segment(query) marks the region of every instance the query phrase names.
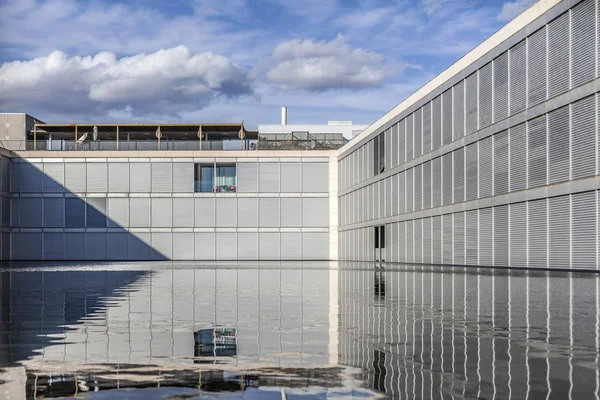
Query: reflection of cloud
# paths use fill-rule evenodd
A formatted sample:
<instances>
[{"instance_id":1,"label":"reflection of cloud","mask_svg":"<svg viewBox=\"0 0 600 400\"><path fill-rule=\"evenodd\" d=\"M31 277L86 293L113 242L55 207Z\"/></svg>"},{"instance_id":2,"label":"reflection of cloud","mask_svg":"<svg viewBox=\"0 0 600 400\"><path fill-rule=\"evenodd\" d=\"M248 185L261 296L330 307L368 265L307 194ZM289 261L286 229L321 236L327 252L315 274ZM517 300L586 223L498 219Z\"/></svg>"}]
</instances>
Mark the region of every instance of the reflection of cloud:
<instances>
[{"instance_id":1,"label":"reflection of cloud","mask_svg":"<svg viewBox=\"0 0 600 400\"><path fill-rule=\"evenodd\" d=\"M233 96L249 94L251 90L247 77L247 69L235 63L226 57L209 53L192 54L184 45L148 54L141 54L118 59L114 53L102 52L92 57L68 57L64 52L54 51L48 56L26 61L4 63L0 69L0 107L6 108L25 109L30 105L42 102L48 107L61 112L79 108L83 104L89 109L121 108L132 102L139 109L149 112L165 111L172 107L180 110L200 108L218 96Z\"/></svg>"}]
</instances>

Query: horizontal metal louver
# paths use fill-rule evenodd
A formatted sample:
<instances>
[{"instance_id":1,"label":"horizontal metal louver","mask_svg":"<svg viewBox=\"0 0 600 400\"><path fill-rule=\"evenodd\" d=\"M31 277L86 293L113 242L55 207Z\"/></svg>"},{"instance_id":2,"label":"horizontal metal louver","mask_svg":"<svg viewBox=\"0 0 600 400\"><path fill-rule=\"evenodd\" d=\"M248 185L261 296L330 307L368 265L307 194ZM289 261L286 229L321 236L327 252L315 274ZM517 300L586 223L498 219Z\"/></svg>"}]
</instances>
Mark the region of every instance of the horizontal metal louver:
<instances>
[{"instance_id":1,"label":"horizontal metal louver","mask_svg":"<svg viewBox=\"0 0 600 400\"><path fill-rule=\"evenodd\" d=\"M478 235L479 234L479 256L478 265L491 266L493 265L494 236L493 225L493 211L491 207L479 209Z\"/></svg>"},{"instance_id":2,"label":"horizontal metal louver","mask_svg":"<svg viewBox=\"0 0 600 400\"><path fill-rule=\"evenodd\" d=\"M438 264L442 262L442 216L434 216L432 219L432 262Z\"/></svg>"},{"instance_id":3,"label":"horizontal metal louver","mask_svg":"<svg viewBox=\"0 0 600 400\"><path fill-rule=\"evenodd\" d=\"M465 230L466 236L466 249L465 247L466 255L466 264L471 265L477 265L478 263L478 210L470 210L465 213L466 221L466 226ZM456 254L455 257L456 260Z\"/></svg>"},{"instance_id":4,"label":"horizontal metal louver","mask_svg":"<svg viewBox=\"0 0 600 400\"><path fill-rule=\"evenodd\" d=\"M509 53L510 93L510 114L512 115L518 112L523 111L526 107L526 90L527 86L526 79L526 72L527 68L526 61L526 41L524 40L511 48Z\"/></svg>"},{"instance_id":5,"label":"horizontal metal louver","mask_svg":"<svg viewBox=\"0 0 600 400\"><path fill-rule=\"evenodd\" d=\"M418 157L423 154L422 151L422 109L420 108L413 113L414 123L414 158Z\"/></svg>"},{"instance_id":6,"label":"horizontal metal louver","mask_svg":"<svg viewBox=\"0 0 600 400\"><path fill-rule=\"evenodd\" d=\"M397 124L394 124L391 128L392 141L391 144L392 149L391 150L391 167L393 168L397 166L398 166L398 149L399 151L398 144L398 128ZM364 170L364 168L360 168L361 174ZM365 178L361 176L361 180L362 182ZM360 148L364 150L364 146ZM361 156L361 164L362 162L362 154Z\"/></svg>"},{"instance_id":7,"label":"horizontal metal louver","mask_svg":"<svg viewBox=\"0 0 600 400\"><path fill-rule=\"evenodd\" d=\"M465 265L465 241L468 247L469 242L472 238L469 234L469 223L465 224L465 212L459 212L453 214L453 260L453 264ZM477 240L477 236L475 232L475 247Z\"/></svg>"},{"instance_id":8,"label":"horizontal metal louver","mask_svg":"<svg viewBox=\"0 0 600 400\"><path fill-rule=\"evenodd\" d=\"M418 211L422 210L422 164L413 167L414 173L414 211Z\"/></svg>"},{"instance_id":9,"label":"horizontal metal louver","mask_svg":"<svg viewBox=\"0 0 600 400\"><path fill-rule=\"evenodd\" d=\"M441 187L442 178L441 180L442 172L442 160L440 156L432 160L432 207L440 207L442 202L441 195L442 192Z\"/></svg>"},{"instance_id":10,"label":"horizontal metal louver","mask_svg":"<svg viewBox=\"0 0 600 400\"><path fill-rule=\"evenodd\" d=\"M493 103L492 99L493 93L493 86L492 63L490 62L482 67L479 71L479 129L488 126L492 123L493 113Z\"/></svg>"},{"instance_id":11,"label":"horizontal metal louver","mask_svg":"<svg viewBox=\"0 0 600 400\"><path fill-rule=\"evenodd\" d=\"M453 203L464 202L465 184L465 178L464 174L465 168L465 151L464 147L459 149L458 149L453 152L453 159L454 167L453 176L454 180L453 184L454 188L454 192Z\"/></svg>"},{"instance_id":12,"label":"horizontal metal louver","mask_svg":"<svg viewBox=\"0 0 600 400\"><path fill-rule=\"evenodd\" d=\"M452 142L452 128L453 124L452 119L453 108L452 95L452 89L447 89L442 95L442 107L443 111L442 116L442 145L448 144Z\"/></svg>"},{"instance_id":13,"label":"horizontal metal louver","mask_svg":"<svg viewBox=\"0 0 600 400\"><path fill-rule=\"evenodd\" d=\"M432 150L435 150L441 147L441 95L433 99L432 104Z\"/></svg>"},{"instance_id":14,"label":"horizontal metal louver","mask_svg":"<svg viewBox=\"0 0 600 400\"><path fill-rule=\"evenodd\" d=\"M414 211L414 202L413 204L414 196L414 181L413 179L414 169L412 168L405 171L406 173L406 212L408 213Z\"/></svg>"},{"instance_id":15,"label":"horizontal metal louver","mask_svg":"<svg viewBox=\"0 0 600 400\"><path fill-rule=\"evenodd\" d=\"M550 98L562 93L566 92L569 88L570 73L569 46L569 13L566 12L548 24L548 92Z\"/></svg>"},{"instance_id":16,"label":"horizontal metal louver","mask_svg":"<svg viewBox=\"0 0 600 400\"><path fill-rule=\"evenodd\" d=\"M393 197L392 190L392 177L385 178L385 216L388 217L392 215L392 202L394 195ZM361 206L357 198L357 205L356 209L359 210Z\"/></svg>"},{"instance_id":17,"label":"horizontal metal louver","mask_svg":"<svg viewBox=\"0 0 600 400\"><path fill-rule=\"evenodd\" d=\"M410 161L414 158L413 145L414 135L413 137L414 130L413 113L406 118L406 162Z\"/></svg>"},{"instance_id":18,"label":"horizontal metal louver","mask_svg":"<svg viewBox=\"0 0 600 400\"><path fill-rule=\"evenodd\" d=\"M430 264L432 261L432 218L424 218L422 227L423 237L422 241L423 245L423 251L422 262L425 263Z\"/></svg>"},{"instance_id":19,"label":"horizontal metal louver","mask_svg":"<svg viewBox=\"0 0 600 400\"><path fill-rule=\"evenodd\" d=\"M548 113L548 180L549 184L561 182L568 180L570 175L570 144L569 121L569 107L566 106Z\"/></svg>"},{"instance_id":20,"label":"horizontal metal louver","mask_svg":"<svg viewBox=\"0 0 600 400\"><path fill-rule=\"evenodd\" d=\"M391 129L387 129L382 137L384 138L385 142L384 141L385 153L385 169L387 170L391 169L392 165L392 134ZM357 183L361 182L358 175L359 167L358 169L358 162L355 167L357 175ZM358 156L358 152L357 153Z\"/></svg>"},{"instance_id":21,"label":"horizontal metal louver","mask_svg":"<svg viewBox=\"0 0 600 400\"><path fill-rule=\"evenodd\" d=\"M398 175L398 181L399 181L398 185L399 187L398 196L399 214L405 214L406 212L406 182L405 178L406 174L407 173L403 172Z\"/></svg>"},{"instance_id":22,"label":"horizontal metal louver","mask_svg":"<svg viewBox=\"0 0 600 400\"><path fill-rule=\"evenodd\" d=\"M596 211L597 207L596 198L596 191L589 192L578 193L571 196L571 202L572 218L571 222L572 264L572 268L585 268L596 269Z\"/></svg>"},{"instance_id":23,"label":"horizontal metal louver","mask_svg":"<svg viewBox=\"0 0 600 400\"><path fill-rule=\"evenodd\" d=\"M547 263L546 256L547 258L547 199L542 199L529 202L528 207L528 267L546 267Z\"/></svg>"},{"instance_id":24,"label":"horizontal metal louver","mask_svg":"<svg viewBox=\"0 0 600 400\"><path fill-rule=\"evenodd\" d=\"M548 253L548 267L553 268L569 268L570 264L570 196L562 196L550 198L548 207L549 217L549 236L548 240L549 244Z\"/></svg>"},{"instance_id":25,"label":"horizontal metal louver","mask_svg":"<svg viewBox=\"0 0 600 400\"><path fill-rule=\"evenodd\" d=\"M407 221L406 224L406 261L409 263L413 263L415 262L414 253L414 234L413 221Z\"/></svg>"},{"instance_id":26,"label":"horizontal metal louver","mask_svg":"<svg viewBox=\"0 0 600 400\"><path fill-rule=\"evenodd\" d=\"M452 163L452 153L449 153L442 156L442 168L443 180L442 184L443 198L443 205L448 205L452 203L452 182L453 178Z\"/></svg>"},{"instance_id":27,"label":"horizontal metal louver","mask_svg":"<svg viewBox=\"0 0 600 400\"><path fill-rule=\"evenodd\" d=\"M405 118L398 123L398 144L399 148L398 159L398 165L403 165L406 161L406 123Z\"/></svg>"},{"instance_id":28,"label":"horizontal metal louver","mask_svg":"<svg viewBox=\"0 0 600 400\"><path fill-rule=\"evenodd\" d=\"M494 121L499 121L507 117L508 117L508 52L506 51L499 56L493 61L494 65L493 67L494 73Z\"/></svg>"},{"instance_id":29,"label":"horizontal metal louver","mask_svg":"<svg viewBox=\"0 0 600 400\"><path fill-rule=\"evenodd\" d=\"M416 263L422 263L423 261L422 252L423 238L422 219L417 219L413 221L414 231L414 249L413 247L414 261Z\"/></svg>"},{"instance_id":30,"label":"horizontal metal louver","mask_svg":"<svg viewBox=\"0 0 600 400\"><path fill-rule=\"evenodd\" d=\"M510 205L509 213L510 228L509 226L510 236L510 267L527 267L527 204L523 202Z\"/></svg>"},{"instance_id":31,"label":"horizontal metal louver","mask_svg":"<svg viewBox=\"0 0 600 400\"><path fill-rule=\"evenodd\" d=\"M547 81L546 74L547 70L546 61L547 57L546 50L546 28L545 26L528 37L528 107L538 104L546 99L546 89Z\"/></svg>"},{"instance_id":32,"label":"horizontal metal louver","mask_svg":"<svg viewBox=\"0 0 600 400\"><path fill-rule=\"evenodd\" d=\"M397 174L393 176L392 177L391 195L392 205L392 215L398 215L399 213L398 194L399 190L398 179L398 174ZM361 209L365 210L365 202L364 202L361 197Z\"/></svg>"},{"instance_id":33,"label":"horizontal metal louver","mask_svg":"<svg viewBox=\"0 0 600 400\"><path fill-rule=\"evenodd\" d=\"M510 164L510 192L522 190L526 188L527 180L526 170L527 168L526 157L527 155L526 124L521 124L510 128L509 132Z\"/></svg>"},{"instance_id":34,"label":"horizontal metal louver","mask_svg":"<svg viewBox=\"0 0 600 400\"><path fill-rule=\"evenodd\" d=\"M431 167L432 165L431 160L423 164L423 209L427 209L431 208L431 184L432 174L431 176L432 171Z\"/></svg>"},{"instance_id":35,"label":"horizontal metal louver","mask_svg":"<svg viewBox=\"0 0 600 400\"><path fill-rule=\"evenodd\" d=\"M596 132L595 99L593 95L571 104L571 145L572 171L571 180L594 175L596 170L596 156L595 152Z\"/></svg>"},{"instance_id":36,"label":"horizontal metal louver","mask_svg":"<svg viewBox=\"0 0 600 400\"><path fill-rule=\"evenodd\" d=\"M477 71L467 77L465 80L465 88L466 92L465 96L465 123L466 135L473 133L478 130L478 82Z\"/></svg>"},{"instance_id":37,"label":"horizontal metal louver","mask_svg":"<svg viewBox=\"0 0 600 400\"><path fill-rule=\"evenodd\" d=\"M503 131L494 135L494 195L504 194L508 192L508 162L509 164L508 155L508 131Z\"/></svg>"},{"instance_id":38,"label":"horizontal metal louver","mask_svg":"<svg viewBox=\"0 0 600 400\"><path fill-rule=\"evenodd\" d=\"M571 24L572 28L571 45L571 55L572 75L571 79L572 87L576 87L593 79L595 75L595 58L596 46L595 17L595 0L584 0L571 9Z\"/></svg>"},{"instance_id":39,"label":"horizontal metal louver","mask_svg":"<svg viewBox=\"0 0 600 400\"><path fill-rule=\"evenodd\" d=\"M478 198L478 143L476 142L465 147L466 157L466 175L465 179L466 183L466 200L474 200Z\"/></svg>"},{"instance_id":40,"label":"horizontal metal louver","mask_svg":"<svg viewBox=\"0 0 600 400\"><path fill-rule=\"evenodd\" d=\"M423 107L422 111L423 115L423 154L428 154L431 150L431 127L432 129L431 122L431 102L427 102Z\"/></svg>"},{"instance_id":41,"label":"horizontal metal louver","mask_svg":"<svg viewBox=\"0 0 600 400\"><path fill-rule=\"evenodd\" d=\"M464 80L462 80L453 87L453 136L454 140L458 139L464 136L464 124L465 120L464 115L464 104L465 94L464 96L465 89L464 84Z\"/></svg>"},{"instance_id":42,"label":"horizontal metal louver","mask_svg":"<svg viewBox=\"0 0 600 400\"><path fill-rule=\"evenodd\" d=\"M494 207L493 214L494 222L493 220L494 238L494 266L509 266L508 253L509 245L508 241L509 237L508 226L509 228L508 219L508 205Z\"/></svg>"},{"instance_id":43,"label":"horizontal metal louver","mask_svg":"<svg viewBox=\"0 0 600 400\"><path fill-rule=\"evenodd\" d=\"M546 184L547 165L546 154L547 156L547 148L546 143L547 139L546 124L546 115L528 121L528 188L542 186Z\"/></svg>"},{"instance_id":44,"label":"horizontal metal louver","mask_svg":"<svg viewBox=\"0 0 600 400\"><path fill-rule=\"evenodd\" d=\"M442 256L442 260L444 264L452 264L453 260L453 253L452 249L453 243L453 214L443 214L443 224L442 231L443 229Z\"/></svg>"},{"instance_id":45,"label":"horizontal metal louver","mask_svg":"<svg viewBox=\"0 0 600 400\"><path fill-rule=\"evenodd\" d=\"M488 197L492 195L493 185L493 148L492 137L485 138L479 142L479 198Z\"/></svg>"},{"instance_id":46,"label":"horizontal metal louver","mask_svg":"<svg viewBox=\"0 0 600 400\"><path fill-rule=\"evenodd\" d=\"M406 223L403 221L398 223L398 246L399 262L406 262Z\"/></svg>"}]
</instances>

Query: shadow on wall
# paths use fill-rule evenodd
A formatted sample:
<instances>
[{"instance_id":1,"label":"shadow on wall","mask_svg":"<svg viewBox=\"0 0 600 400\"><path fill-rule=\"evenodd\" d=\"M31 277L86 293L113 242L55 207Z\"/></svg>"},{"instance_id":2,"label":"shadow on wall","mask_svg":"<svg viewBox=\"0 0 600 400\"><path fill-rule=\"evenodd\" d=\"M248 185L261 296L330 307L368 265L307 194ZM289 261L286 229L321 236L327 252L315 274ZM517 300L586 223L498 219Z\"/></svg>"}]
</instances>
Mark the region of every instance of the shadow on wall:
<instances>
[{"instance_id":1,"label":"shadow on wall","mask_svg":"<svg viewBox=\"0 0 600 400\"><path fill-rule=\"evenodd\" d=\"M171 233L159 232L150 232L150 228L129 231L107 216L107 203L109 198L104 194L87 193L85 199L70 190L28 161L20 158L19 176L12 174L11 191L13 195L11 202L11 260L38 261L47 260L98 261L146 261L150 260L159 261L170 260L167 256L157 249L161 243L171 239ZM86 178L94 180L93 176Z\"/></svg>"}]
</instances>

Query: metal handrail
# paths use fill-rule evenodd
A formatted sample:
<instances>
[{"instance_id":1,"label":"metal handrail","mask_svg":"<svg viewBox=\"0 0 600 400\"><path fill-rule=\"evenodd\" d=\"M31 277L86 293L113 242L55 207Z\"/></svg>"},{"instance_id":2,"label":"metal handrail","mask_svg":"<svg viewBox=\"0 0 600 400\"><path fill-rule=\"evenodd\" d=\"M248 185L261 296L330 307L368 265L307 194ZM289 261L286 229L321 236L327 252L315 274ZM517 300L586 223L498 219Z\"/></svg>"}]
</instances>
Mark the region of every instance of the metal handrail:
<instances>
[{"instance_id":1,"label":"metal handrail","mask_svg":"<svg viewBox=\"0 0 600 400\"><path fill-rule=\"evenodd\" d=\"M186 151L209 150L253 150L257 149L256 141L242 140L229 140L225 141L211 140L160 140L160 146L157 140L139 140L133 141L121 140L117 142L116 140L107 140L87 141L80 143L73 140L50 139L52 140L8 140L0 141L0 147L11 150L18 151L27 151L31 150L38 151L159 151Z\"/></svg>"}]
</instances>

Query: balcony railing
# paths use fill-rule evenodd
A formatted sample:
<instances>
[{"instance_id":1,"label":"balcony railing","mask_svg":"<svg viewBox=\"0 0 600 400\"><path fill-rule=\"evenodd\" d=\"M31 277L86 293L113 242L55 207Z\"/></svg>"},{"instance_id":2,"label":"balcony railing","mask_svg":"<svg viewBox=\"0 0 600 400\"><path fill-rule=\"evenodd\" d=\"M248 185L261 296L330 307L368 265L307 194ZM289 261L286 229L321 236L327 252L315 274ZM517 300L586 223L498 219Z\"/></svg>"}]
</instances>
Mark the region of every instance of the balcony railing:
<instances>
[{"instance_id":1,"label":"balcony railing","mask_svg":"<svg viewBox=\"0 0 600 400\"><path fill-rule=\"evenodd\" d=\"M160 142L151 140L128 141L124 140L117 141L109 140L87 141L79 143L73 140L53 140L8 140L0 141L0 146L9 150L22 151L28 150L49 151L158 151L156 150L167 151L224 150L255 150L257 147L256 140L245 141L241 140L228 140L224 141L210 140L197 141L193 140L161 140Z\"/></svg>"}]
</instances>

